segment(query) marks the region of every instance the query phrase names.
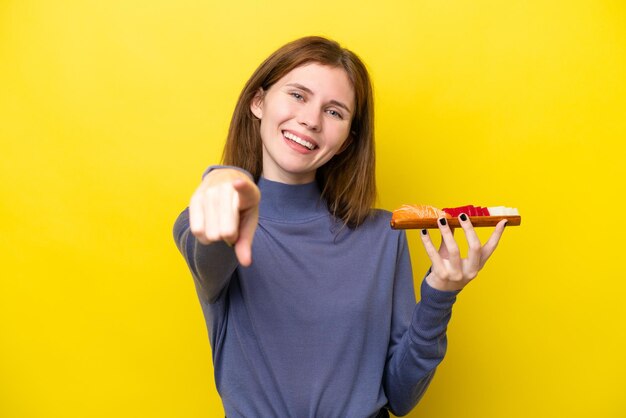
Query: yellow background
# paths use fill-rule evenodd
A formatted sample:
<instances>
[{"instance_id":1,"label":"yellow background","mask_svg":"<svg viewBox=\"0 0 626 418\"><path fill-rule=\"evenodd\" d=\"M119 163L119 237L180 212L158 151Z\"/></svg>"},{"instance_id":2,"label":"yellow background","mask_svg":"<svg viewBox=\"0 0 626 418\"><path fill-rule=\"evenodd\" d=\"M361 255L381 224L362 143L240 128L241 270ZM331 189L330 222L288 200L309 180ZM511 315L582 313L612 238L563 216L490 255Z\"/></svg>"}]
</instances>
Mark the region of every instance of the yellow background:
<instances>
[{"instance_id":1,"label":"yellow background","mask_svg":"<svg viewBox=\"0 0 626 418\"><path fill-rule=\"evenodd\" d=\"M449 351L426 395L410 417L626 417L626 327L623 214L626 145L626 7L622 1L403 1L393 2L189 1L50 1L6 0L0 2L0 260L0 418L138 417L223 417L213 380L208 339L192 280L170 234L173 220L186 205L206 165L218 162L234 103L245 81L264 57L287 41L309 34L328 35L359 54L371 69L376 95L379 206L390 210L404 202L429 203L440 207L469 204L518 206L524 225L506 230L501 245L477 280L460 294L449 329ZM429 265L416 232L409 233L417 280Z\"/></svg>"}]
</instances>

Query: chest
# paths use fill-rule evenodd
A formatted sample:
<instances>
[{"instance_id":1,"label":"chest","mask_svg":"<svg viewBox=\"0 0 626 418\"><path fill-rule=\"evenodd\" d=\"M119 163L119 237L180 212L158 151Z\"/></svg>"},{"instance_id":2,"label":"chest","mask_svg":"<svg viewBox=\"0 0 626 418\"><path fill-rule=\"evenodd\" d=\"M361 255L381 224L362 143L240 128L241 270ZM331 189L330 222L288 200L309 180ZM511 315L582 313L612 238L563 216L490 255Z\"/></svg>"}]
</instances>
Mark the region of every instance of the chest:
<instances>
[{"instance_id":1,"label":"chest","mask_svg":"<svg viewBox=\"0 0 626 418\"><path fill-rule=\"evenodd\" d=\"M239 270L240 283L242 294L253 315L256 311L258 317L268 318L276 324L305 324L311 327L317 326L334 327L360 323L372 315L385 315L391 305L396 262L394 242L383 236L364 230L355 230L332 231L333 225L319 221L301 225L261 223L257 231L253 245L253 263L251 267Z\"/></svg>"}]
</instances>

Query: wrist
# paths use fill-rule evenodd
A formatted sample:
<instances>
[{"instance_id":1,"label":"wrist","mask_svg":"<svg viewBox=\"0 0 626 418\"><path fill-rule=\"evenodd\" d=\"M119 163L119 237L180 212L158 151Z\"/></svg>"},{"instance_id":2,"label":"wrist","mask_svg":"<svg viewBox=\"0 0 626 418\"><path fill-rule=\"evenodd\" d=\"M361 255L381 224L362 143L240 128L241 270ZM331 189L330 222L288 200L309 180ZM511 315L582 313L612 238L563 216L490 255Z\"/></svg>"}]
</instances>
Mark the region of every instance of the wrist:
<instances>
[{"instance_id":1,"label":"wrist","mask_svg":"<svg viewBox=\"0 0 626 418\"><path fill-rule=\"evenodd\" d=\"M457 282L452 282L447 280L443 280L435 275L432 269L429 274L426 276L425 280L428 285L434 289L441 291L452 292L457 292L463 289L465 283Z\"/></svg>"}]
</instances>

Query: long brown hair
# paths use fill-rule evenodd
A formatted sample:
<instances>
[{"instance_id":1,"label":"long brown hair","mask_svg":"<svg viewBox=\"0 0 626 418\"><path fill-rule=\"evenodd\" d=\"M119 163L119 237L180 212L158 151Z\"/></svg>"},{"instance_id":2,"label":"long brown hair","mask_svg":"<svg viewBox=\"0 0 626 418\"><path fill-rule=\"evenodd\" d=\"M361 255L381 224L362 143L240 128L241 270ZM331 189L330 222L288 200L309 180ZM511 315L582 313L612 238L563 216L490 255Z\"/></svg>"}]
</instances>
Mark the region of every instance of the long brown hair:
<instances>
[{"instance_id":1,"label":"long brown hair","mask_svg":"<svg viewBox=\"0 0 626 418\"><path fill-rule=\"evenodd\" d=\"M266 91L275 83L295 68L313 62L333 67L343 68L346 72L355 92L355 110L351 125L347 147L317 170L316 179L330 212L350 227L354 228L362 223L368 215L376 197L374 134L374 113L372 87L366 67L356 54L342 47L337 42L321 37L314 36L297 39L283 46L267 58L256 70L246 84L240 95L231 121L223 156L223 164L241 167L250 172L257 182L262 172L262 144L260 134L260 122L251 112L250 105L260 89Z\"/></svg>"}]
</instances>

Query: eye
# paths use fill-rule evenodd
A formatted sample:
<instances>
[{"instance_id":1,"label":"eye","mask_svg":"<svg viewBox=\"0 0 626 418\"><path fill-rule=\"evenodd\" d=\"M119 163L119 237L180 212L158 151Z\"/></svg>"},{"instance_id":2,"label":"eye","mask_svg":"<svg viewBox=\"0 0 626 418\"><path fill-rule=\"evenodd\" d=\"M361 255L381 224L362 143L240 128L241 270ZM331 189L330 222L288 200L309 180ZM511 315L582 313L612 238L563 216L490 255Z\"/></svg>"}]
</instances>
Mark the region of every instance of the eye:
<instances>
[{"instance_id":1,"label":"eye","mask_svg":"<svg viewBox=\"0 0 626 418\"><path fill-rule=\"evenodd\" d=\"M329 109L328 111L327 109L327 113L334 117L339 119L343 119L343 115L339 112L333 109Z\"/></svg>"},{"instance_id":2,"label":"eye","mask_svg":"<svg viewBox=\"0 0 626 418\"><path fill-rule=\"evenodd\" d=\"M301 94L297 92L290 92L289 94L297 100L302 101L300 100L304 100L304 96Z\"/></svg>"}]
</instances>

